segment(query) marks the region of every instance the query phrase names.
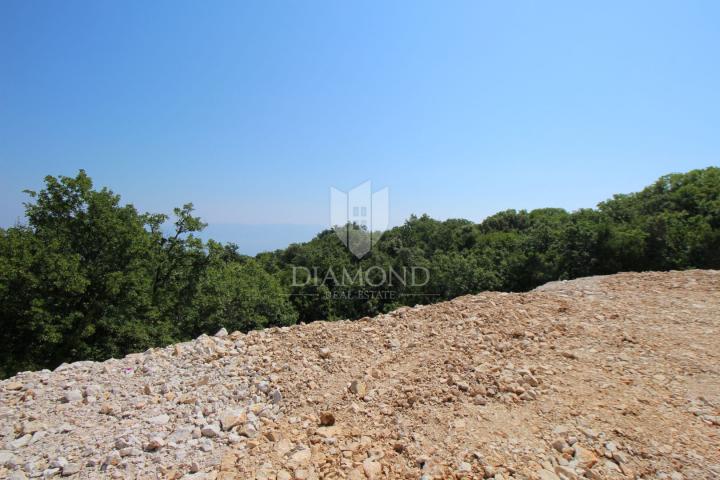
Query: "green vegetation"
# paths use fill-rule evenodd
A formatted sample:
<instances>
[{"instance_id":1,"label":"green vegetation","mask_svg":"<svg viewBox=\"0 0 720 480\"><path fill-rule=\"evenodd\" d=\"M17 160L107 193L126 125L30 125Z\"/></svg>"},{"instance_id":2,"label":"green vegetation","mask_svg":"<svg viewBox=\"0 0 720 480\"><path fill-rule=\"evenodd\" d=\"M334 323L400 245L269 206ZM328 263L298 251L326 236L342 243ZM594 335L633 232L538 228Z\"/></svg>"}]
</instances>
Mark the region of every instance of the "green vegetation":
<instances>
[{"instance_id":1,"label":"green vegetation","mask_svg":"<svg viewBox=\"0 0 720 480\"><path fill-rule=\"evenodd\" d=\"M356 318L388 311L403 305L433 302L484 290L523 291L552 280L615 272L696 268L720 268L720 167L664 176L638 194L618 195L595 208L569 212L559 209L501 212L477 224L464 220L437 221L425 216L410 218L406 223L385 233L369 256L357 261L330 229L308 242L251 257L238 254L236 246L202 241L193 235L205 227L189 204L174 211L174 231L168 235L161 228L169 219L163 214L141 214L131 205L120 205L120 198L108 189L94 190L90 178L82 171L75 177L46 177L43 191L28 193L32 200L26 204L27 225L0 229L0 325L3 347L0 351L0 376L6 377L20 370L54 367L65 361L108 358L213 332L220 328L246 330L320 319ZM382 282L383 271L403 272L414 267L426 268L430 276L422 282ZM341 275L350 271L353 282ZM298 271L306 275L298 283ZM359 269L365 277L354 277Z\"/></svg>"}]
</instances>

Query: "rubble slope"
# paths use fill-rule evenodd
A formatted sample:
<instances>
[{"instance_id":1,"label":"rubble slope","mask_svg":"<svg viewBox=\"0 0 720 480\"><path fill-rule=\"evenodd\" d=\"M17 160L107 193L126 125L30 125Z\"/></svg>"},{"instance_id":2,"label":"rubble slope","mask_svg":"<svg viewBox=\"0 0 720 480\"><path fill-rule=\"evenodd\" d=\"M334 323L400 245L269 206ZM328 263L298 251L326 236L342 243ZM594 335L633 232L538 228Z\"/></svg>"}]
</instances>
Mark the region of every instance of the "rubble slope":
<instances>
[{"instance_id":1,"label":"rubble slope","mask_svg":"<svg viewBox=\"0 0 720 480\"><path fill-rule=\"evenodd\" d=\"M241 334L221 332L216 335L103 362L77 362L52 371L25 372L0 383L0 478L58 477L87 478L192 478L215 479L416 478L575 479L579 478L720 479L720 271L694 271L659 273L628 273L551 283L531 292L518 294L488 292L355 321L322 322Z\"/></svg>"}]
</instances>

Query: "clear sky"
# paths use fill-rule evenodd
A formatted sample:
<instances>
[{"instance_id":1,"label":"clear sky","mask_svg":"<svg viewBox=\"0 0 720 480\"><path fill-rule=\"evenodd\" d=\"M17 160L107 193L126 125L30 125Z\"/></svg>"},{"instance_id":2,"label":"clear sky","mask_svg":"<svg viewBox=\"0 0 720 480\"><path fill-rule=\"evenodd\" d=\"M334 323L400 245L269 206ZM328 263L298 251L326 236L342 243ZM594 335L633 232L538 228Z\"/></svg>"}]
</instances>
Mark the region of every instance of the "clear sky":
<instances>
[{"instance_id":1,"label":"clear sky","mask_svg":"<svg viewBox=\"0 0 720 480\"><path fill-rule=\"evenodd\" d=\"M142 211L165 212L190 200L224 240L234 240L249 252L278 247L329 223L329 187L347 190L367 180L390 189L391 221L397 225L412 213L427 213L439 219L461 217L477 221L499 210L552 206L573 209L591 207L614 193L636 191L663 174L720 164L720 1L589 2L213 1L4 1L0 5L0 225L11 225L22 215L23 189L40 187L44 175L72 175L84 167L99 186L108 186ZM247 246L242 236L254 231L256 246Z\"/></svg>"}]
</instances>

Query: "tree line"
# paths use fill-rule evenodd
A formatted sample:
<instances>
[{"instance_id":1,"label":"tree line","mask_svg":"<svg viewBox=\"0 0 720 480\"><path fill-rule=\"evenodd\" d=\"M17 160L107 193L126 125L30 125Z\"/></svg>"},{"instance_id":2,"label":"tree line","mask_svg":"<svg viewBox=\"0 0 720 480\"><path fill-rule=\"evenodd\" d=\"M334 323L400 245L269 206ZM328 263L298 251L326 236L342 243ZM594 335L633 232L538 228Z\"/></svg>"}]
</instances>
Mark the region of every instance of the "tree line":
<instances>
[{"instance_id":1,"label":"tree line","mask_svg":"<svg viewBox=\"0 0 720 480\"><path fill-rule=\"evenodd\" d=\"M385 232L369 254L358 261L329 229L309 241L252 257L240 254L236 245L200 240L196 234L206 226L193 212L192 203L176 209L173 215L141 213L107 188L96 190L84 170L73 177L47 177L41 192L26 191L31 199L25 204L26 223L0 230L0 375L4 378L24 369L53 368L63 362L89 359L100 360L192 338L224 328L242 331L323 319L358 318L392 310L400 306L434 302L484 290L525 291L552 280L618 272L720 267L720 167L664 176L640 192L617 195L594 208L570 212L556 208L499 212L479 223L458 219L439 221L426 216L412 216L402 225ZM423 282L387 282L387 272L406 272L412 269L428 272ZM352 272L339 278L337 272Z\"/></svg>"}]
</instances>

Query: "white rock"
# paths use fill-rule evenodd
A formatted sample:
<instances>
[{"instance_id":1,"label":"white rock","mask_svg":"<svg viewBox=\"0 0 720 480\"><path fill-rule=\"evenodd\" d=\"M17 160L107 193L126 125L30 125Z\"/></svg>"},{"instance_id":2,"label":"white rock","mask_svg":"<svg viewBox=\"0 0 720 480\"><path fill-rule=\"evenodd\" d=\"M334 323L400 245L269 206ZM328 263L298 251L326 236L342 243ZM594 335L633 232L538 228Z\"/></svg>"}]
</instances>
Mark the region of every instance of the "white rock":
<instances>
[{"instance_id":1,"label":"white rock","mask_svg":"<svg viewBox=\"0 0 720 480\"><path fill-rule=\"evenodd\" d=\"M170 420L170 419L169 415L165 414L161 414L147 419L148 422L155 425L163 425L167 424Z\"/></svg>"},{"instance_id":2,"label":"white rock","mask_svg":"<svg viewBox=\"0 0 720 480\"><path fill-rule=\"evenodd\" d=\"M382 469L381 464L377 462L370 458L368 458L363 461L363 469L367 478L371 480L380 478L381 472L382 474Z\"/></svg>"},{"instance_id":3,"label":"white rock","mask_svg":"<svg viewBox=\"0 0 720 480\"><path fill-rule=\"evenodd\" d=\"M210 437L208 438L217 437L220 433L220 429L219 425L215 424L208 424L210 425L205 425L201 430L202 435L205 437Z\"/></svg>"},{"instance_id":4,"label":"white rock","mask_svg":"<svg viewBox=\"0 0 720 480\"><path fill-rule=\"evenodd\" d=\"M153 451L158 450L165 446L165 442L161 437L157 436L152 436L146 446L146 450L149 451Z\"/></svg>"},{"instance_id":5,"label":"white rock","mask_svg":"<svg viewBox=\"0 0 720 480\"><path fill-rule=\"evenodd\" d=\"M182 443L188 441L192 436L195 429L192 425L184 425L179 427L167 438L168 442L177 443Z\"/></svg>"},{"instance_id":6,"label":"white rock","mask_svg":"<svg viewBox=\"0 0 720 480\"><path fill-rule=\"evenodd\" d=\"M58 474L61 470L58 468L49 468L45 470L42 473L43 478L51 478Z\"/></svg>"},{"instance_id":7,"label":"white rock","mask_svg":"<svg viewBox=\"0 0 720 480\"><path fill-rule=\"evenodd\" d=\"M128 447L121 449L119 452L122 458L123 457L134 457L142 455L142 450L136 447Z\"/></svg>"},{"instance_id":8,"label":"white rock","mask_svg":"<svg viewBox=\"0 0 720 480\"><path fill-rule=\"evenodd\" d=\"M59 468L61 469L67 465L68 463L67 459L63 457L59 457L49 463L50 468Z\"/></svg>"},{"instance_id":9,"label":"white rock","mask_svg":"<svg viewBox=\"0 0 720 480\"><path fill-rule=\"evenodd\" d=\"M28 445L32 437L32 436L28 434L9 442L8 447L11 450L16 450L25 446Z\"/></svg>"},{"instance_id":10,"label":"white rock","mask_svg":"<svg viewBox=\"0 0 720 480\"><path fill-rule=\"evenodd\" d=\"M16 459L15 455L11 452L6 450L0 450L0 466L7 466L11 463L15 463Z\"/></svg>"},{"instance_id":11,"label":"white rock","mask_svg":"<svg viewBox=\"0 0 720 480\"><path fill-rule=\"evenodd\" d=\"M68 403L76 402L82 400L83 396L81 391L76 389L71 389L73 390L67 390L63 395L63 402Z\"/></svg>"},{"instance_id":12,"label":"white rock","mask_svg":"<svg viewBox=\"0 0 720 480\"><path fill-rule=\"evenodd\" d=\"M227 409L222 412L219 416L219 420L222 428L222 430L228 431L229 430L236 425L242 422L246 417L245 413L241 410L237 409Z\"/></svg>"},{"instance_id":13,"label":"white rock","mask_svg":"<svg viewBox=\"0 0 720 480\"><path fill-rule=\"evenodd\" d=\"M62 476L71 476L79 473L81 468L79 464L75 463L67 463L62 469Z\"/></svg>"}]
</instances>

